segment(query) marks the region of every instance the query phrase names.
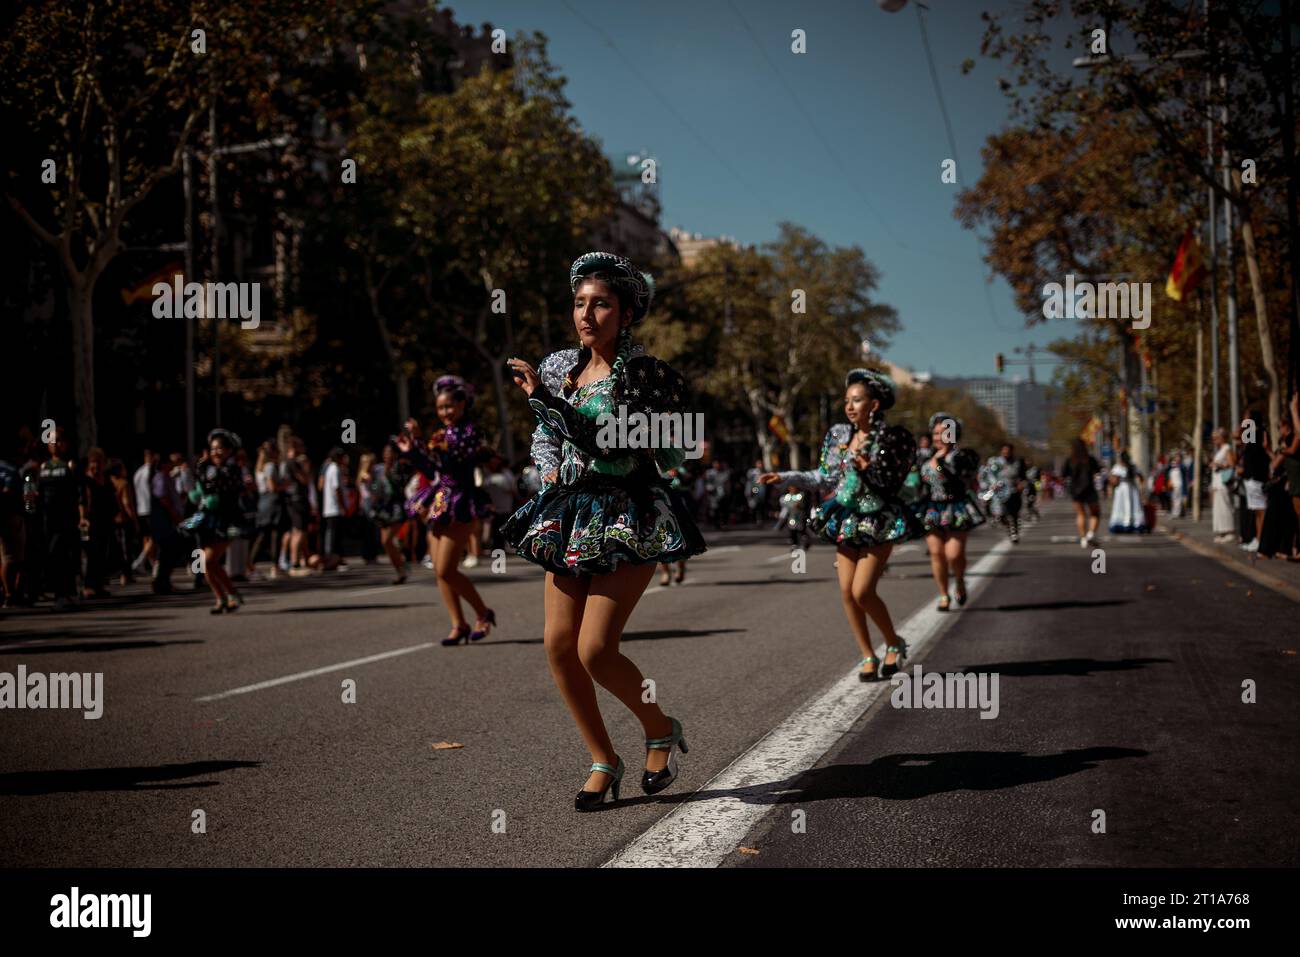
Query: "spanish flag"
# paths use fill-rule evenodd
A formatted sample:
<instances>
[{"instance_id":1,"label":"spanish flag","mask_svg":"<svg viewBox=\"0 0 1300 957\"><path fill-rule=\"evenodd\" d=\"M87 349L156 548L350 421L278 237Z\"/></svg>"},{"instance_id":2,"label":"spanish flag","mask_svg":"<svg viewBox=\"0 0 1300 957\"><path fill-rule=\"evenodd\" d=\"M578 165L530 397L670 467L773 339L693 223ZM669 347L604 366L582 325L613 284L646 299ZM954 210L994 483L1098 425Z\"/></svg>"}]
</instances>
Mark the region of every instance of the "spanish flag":
<instances>
[{"instance_id":1,"label":"spanish flag","mask_svg":"<svg viewBox=\"0 0 1300 957\"><path fill-rule=\"evenodd\" d=\"M1166 284L1166 293L1170 298L1181 302L1186 294L1198 284L1204 275L1205 266L1191 228L1188 227L1177 251L1175 260Z\"/></svg>"},{"instance_id":2,"label":"spanish flag","mask_svg":"<svg viewBox=\"0 0 1300 957\"><path fill-rule=\"evenodd\" d=\"M784 422L780 416L774 414L770 418L768 424L769 430L783 443L789 443L789 435L788 430Z\"/></svg>"},{"instance_id":3,"label":"spanish flag","mask_svg":"<svg viewBox=\"0 0 1300 957\"><path fill-rule=\"evenodd\" d=\"M1087 444L1091 445L1095 443L1097 435L1103 427L1103 423L1095 416L1092 416L1081 432L1079 437Z\"/></svg>"}]
</instances>

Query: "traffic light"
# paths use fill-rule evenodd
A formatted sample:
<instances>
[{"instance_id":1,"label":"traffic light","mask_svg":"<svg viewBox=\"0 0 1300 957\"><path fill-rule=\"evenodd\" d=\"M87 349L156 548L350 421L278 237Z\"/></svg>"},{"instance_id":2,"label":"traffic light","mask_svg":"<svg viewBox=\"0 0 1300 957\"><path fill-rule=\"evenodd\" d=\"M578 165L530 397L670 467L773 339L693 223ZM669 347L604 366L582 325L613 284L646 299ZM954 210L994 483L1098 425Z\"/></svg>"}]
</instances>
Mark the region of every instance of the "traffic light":
<instances>
[{"instance_id":1,"label":"traffic light","mask_svg":"<svg viewBox=\"0 0 1300 957\"><path fill-rule=\"evenodd\" d=\"M996 354L996 366L997 372L1000 376L1004 373L1005 365L1004 355L1000 352Z\"/></svg>"}]
</instances>

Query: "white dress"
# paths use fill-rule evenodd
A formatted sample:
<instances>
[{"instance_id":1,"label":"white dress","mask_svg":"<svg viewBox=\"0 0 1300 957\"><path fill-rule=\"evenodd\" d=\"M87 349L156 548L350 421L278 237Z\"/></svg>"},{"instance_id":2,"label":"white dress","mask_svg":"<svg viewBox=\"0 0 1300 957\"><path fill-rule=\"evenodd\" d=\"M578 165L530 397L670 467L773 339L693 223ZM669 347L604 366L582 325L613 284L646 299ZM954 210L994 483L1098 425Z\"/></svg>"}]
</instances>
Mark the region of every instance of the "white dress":
<instances>
[{"instance_id":1,"label":"white dress","mask_svg":"<svg viewBox=\"0 0 1300 957\"><path fill-rule=\"evenodd\" d=\"M1135 484L1128 476L1130 470L1120 463L1116 463L1109 472L1119 480L1114 488L1109 526L1110 532L1114 534L1137 533L1147 531L1140 496Z\"/></svg>"},{"instance_id":2,"label":"white dress","mask_svg":"<svg viewBox=\"0 0 1300 957\"><path fill-rule=\"evenodd\" d=\"M1211 464L1212 472L1211 487L1212 491L1213 513L1212 525L1214 534L1236 534L1236 520L1228 488L1221 478L1221 470L1229 469L1230 446L1225 443L1215 453Z\"/></svg>"}]
</instances>

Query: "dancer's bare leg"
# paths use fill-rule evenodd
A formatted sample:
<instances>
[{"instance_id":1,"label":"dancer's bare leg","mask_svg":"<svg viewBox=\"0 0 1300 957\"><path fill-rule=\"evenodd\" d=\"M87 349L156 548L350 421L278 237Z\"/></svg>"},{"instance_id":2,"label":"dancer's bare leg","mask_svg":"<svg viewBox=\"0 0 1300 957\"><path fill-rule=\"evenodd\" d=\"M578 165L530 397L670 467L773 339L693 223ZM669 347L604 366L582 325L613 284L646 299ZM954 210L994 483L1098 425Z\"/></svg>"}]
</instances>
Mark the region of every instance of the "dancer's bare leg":
<instances>
[{"instance_id":1,"label":"dancer's bare leg","mask_svg":"<svg viewBox=\"0 0 1300 957\"><path fill-rule=\"evenodd\" d=\"M936 532L926 534L926 542L929 553L932 575L942 597L947 598L949 594L949 565L944 534Z\"/></svg>"},{"instance_id":2,"label":"dancer's bare leg","mask_svg":"<svg viewBox=\"0 0 1300 957\"><path fill-rule=\"evenodd\" d=\"M892 545L884 545L861 550L855 569L852 587L854 598L879 629L888 646L897 644L897 636L888 609L877 593L877 585L892 550ZM887 654L883 664L893 664L898 656Z\"/></svg>"},{"instance_id":3,"label":"dancer's bare leg","mask_svg":"<svg viewBox=\"0 0 1300 957\"><path fill-rule=\"evenodd\" d=\"M438 531L436 543L435 564L440 592L450 609L454 604L453 627L459 628L464 622L458 599L462 599L473 608L481 623L488 610L470 578L460 570L460 563L473 533L473 524L453 522Z\"/></svg>"},{"instance_id":4,"label":"dancer's bare leg","mask_svg":"<svg viewBox=\"0 0 1300 957\"><path fill-rule=\"evenodd\" d=\"M627 621L654 574L654 564L636 566L622 565L612 572L591 577L578 639L578 653L583 665L594 680L620 700L639 719L647 738L666 737L672 733L672 725L655 700L645 701L642 671L619 650L619 642ZM646 770L661 771L667 764L668 750L650 750L646 759ZM605 784L603 775L592 782L597 789Z\"/></svg>"},{"instance_id":5,"label":"dancer's bare leg","mask_svg":"<svg viewBox=\"0 0 1300 957\"><path fill-rule=\"evenodd\" d=\"M582 662L578 652L578 638L583 619L588 589L591 580L589 576L567 577L547 571L544 592L544 644L552 676L589 750L593 761L615 765L615 752L599 710L594 682ZM607 776L595 771L589 778L585 789L594 791L602 788L608 780Z\"/></svg>"},{"instance_id":6,"label":"dancer's bare leg","mask_svg":"<svg viewBox=\"0 0 1300 957\"><path fill-rule=\"evenodd\" d=\"M840 544L837 548L836 565L842 603L852 632L864 659L875 657L863 609L854 595L853 585L858 559L859 549Z\"/></svg>"},{"instance_id":7,"label":"dancer's bare leg","mask_svg":"<svg viewBox=\"0 0 1300 957\"><path fill-rule=\"evenodd\" d=\"M967 531L955 531L949 533L947 538L943 545L948 567L956 581L964 586L964 575L967 563L966 554Z\"/></svg>"}]
</instances>

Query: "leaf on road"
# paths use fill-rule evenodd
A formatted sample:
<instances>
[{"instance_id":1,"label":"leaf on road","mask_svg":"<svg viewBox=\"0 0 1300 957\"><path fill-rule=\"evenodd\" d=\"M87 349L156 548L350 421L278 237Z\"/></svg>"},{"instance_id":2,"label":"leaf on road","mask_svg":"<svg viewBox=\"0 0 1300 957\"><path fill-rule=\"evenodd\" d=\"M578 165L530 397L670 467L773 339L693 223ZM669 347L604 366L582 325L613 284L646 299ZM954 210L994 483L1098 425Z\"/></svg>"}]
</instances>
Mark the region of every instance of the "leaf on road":
<instances>
[{"instance_id":1,"label":"leaf on road","mask_svg":"<svg viewBox=\"0 0 1300 957\"><path fill-rule=\"evenodd\" d=\"M464 745L460 743L449 742L445 741L441 741L433 744L432 746L434 750L460 749L464 747Z\"/></svg>"},{"instance_id":2,"label":"leaf on road","mask_svg":"<svg viewBox=\"0 0 1300 957\"><path fill-rule=\"evenodd\" d=\"M736 849L743 854L756 855L760 852L756 849L741 846Z\"/></svg>"}]
</instances>

